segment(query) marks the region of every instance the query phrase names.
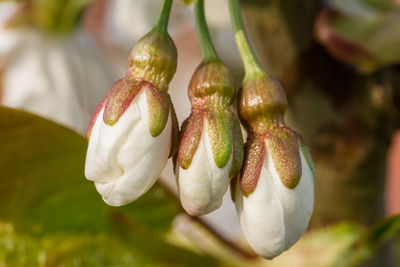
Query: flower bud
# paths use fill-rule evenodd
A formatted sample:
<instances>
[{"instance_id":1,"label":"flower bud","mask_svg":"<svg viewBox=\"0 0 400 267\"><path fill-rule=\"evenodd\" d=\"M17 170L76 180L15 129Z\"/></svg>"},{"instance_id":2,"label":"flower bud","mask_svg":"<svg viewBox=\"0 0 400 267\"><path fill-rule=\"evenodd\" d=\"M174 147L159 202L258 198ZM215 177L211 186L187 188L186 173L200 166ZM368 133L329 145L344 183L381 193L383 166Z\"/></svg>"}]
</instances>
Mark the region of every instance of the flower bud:
<instances>
[{"instance_id":1,"label":"flower bud","mask_svg":"<svg viewBox=\"0 0 400 267\"><path fill-rule=\"evenodd\" d=\"M294 244L306 230L313 210L314 192L314 172L312 160L307 148L299 135L288 127L283 120L283 116L286 106L286 99L280 86L273 80L264 75L244 84L244 88L241 95L240 112L241 118L245 121L249 135L245 149L245 158L240 178L233 182L234 199L242 230L249 244L258 254L267 259L271 259L280 254Z\"/></svg>"},{"instance_id":2,"label":"flower bud","mask_svg":"<svg viewBox=\"0 0 400 267\"><path fill-rule=\"evenodd\" d=\"M264 75L260 75L248 80L244 82L239 98L240 98L239 111L242 120L247 129L251 129L251 131L264 132L273 121L282 121L284 113L287 107L287 102L285 94L279 83L275 80Z\"/></svg>"},{"instance_id":3,"label":"flower bud","mask_svg":"<svg viewBox=\"0 0 400 267\"><path fill-rule=\"evenodd\" d=\"M191 116L182 124L181 137L176 168L177 181L182 205L190 215L201 215L217 209L222 203L222 199L229 185L230 179L238 173L241 167L243 159L243 142L239 122L236 116L229 108L235 94L232 77L225 65L220 61L201 64L194 73L189 86L189 96L192 106Z\"/></svg>"},{"instance_id":4,"label":"flower bud","mask_svg":"<svg viewBox=\"0 0 400 267\"><path fill-rule=\"evenodd\" d=\"M140 77L156 85L161 90L167 91L169 83L172 79L175 73L177 65L177 52L174 44L169 35L153 30L139 40L132 49L129 56L127 65L129 74L133 76Z\"/></svg>"},{"instance_id":5,"label":"flower bud","mask_svg":"<svg viewBox=\"0 0 400 267\"><path fill-rule=\"evenodd\" d=\"M94 115L87 134L89 142L86 159L85 174L88 180L94 181L97 189L107 204L114 206L119 206L127 204L133 201L149 190L158 178L166 163L169 156L175 153L178 136L178 127L175 113L169 96L167 92L168 84L176 70L176 50L171 39L157 32L151 32L139 41L130 54L131 64L125 77L117 81L103 99ZM170 53L169 64L153 56L164 54ZM160 44L160 38L169 44L167 51L163 51L164 43ZM145 60L149 66L141 65Z\"/></svg>"}]
</instances>

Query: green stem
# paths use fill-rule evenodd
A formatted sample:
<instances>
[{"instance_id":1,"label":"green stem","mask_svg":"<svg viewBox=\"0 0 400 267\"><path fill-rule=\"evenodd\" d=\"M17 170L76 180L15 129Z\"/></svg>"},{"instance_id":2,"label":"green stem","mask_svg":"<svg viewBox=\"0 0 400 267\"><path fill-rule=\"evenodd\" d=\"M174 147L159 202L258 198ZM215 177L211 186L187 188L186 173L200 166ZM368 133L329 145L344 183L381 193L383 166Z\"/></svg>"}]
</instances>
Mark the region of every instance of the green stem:
<instances>
[{"instance_id":1,"label":"green stem","mask_svg":"<svg viewBox=\"0 0 400 267\"><path fill-rule=\"evenodd\" d=\"M195 3L195 8L194 6L196 21L197 34L199 39L200 45L204 59L202 60L205 62L218 61L219 59L215 49L212 43L207 25L204 12L204 0L197 0Z\"/></svg>"},{"instance_id":2,"label":"green stem","mask_svg":"<svg viewBox=\"0 0 400 267\"><path fill-rule=\"evenodd\" d=\"M253 50L248 40L243 22L241 15L240 9L239 0L228 0L230 14L231 20L235 35L235 38L239 51L241 57L245 68L246 76L261 74L262 75L266 75L266 74L259 63Z\"/></svg>"},{"instance_id":3,"label":"green stem","mask_svg":"<svg viewBox=\"0 0 400 267\"><path fill-rule=\"evenodd\" d=\"M154 29L160 32L161 33L167 33L167 30L170 12L173 0L164 0L162 4L162 5L158 19Z\"/></svg>"}]
</instances>

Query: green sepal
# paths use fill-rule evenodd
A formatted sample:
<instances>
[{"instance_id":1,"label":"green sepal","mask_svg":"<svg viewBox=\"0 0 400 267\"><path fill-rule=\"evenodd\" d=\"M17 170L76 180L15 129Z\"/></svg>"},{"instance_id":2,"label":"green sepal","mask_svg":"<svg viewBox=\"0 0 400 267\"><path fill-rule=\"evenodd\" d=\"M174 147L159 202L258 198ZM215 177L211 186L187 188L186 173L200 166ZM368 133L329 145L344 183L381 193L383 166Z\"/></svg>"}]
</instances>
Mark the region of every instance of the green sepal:
<instances>
[{"instance_id":1,"label":"green sepal","mask_svg":"<svg viewBox=\"0 0 400 267\"><path fill-rule=\"evenodd\" d=\"M181 139L178 154L178 160L179 164L183 169L187 169L190 165L195 152L199 144L203 126L203 115L201 111L193 111L189 118L185 120L182 126L180 135Z\"/></svg>"},{"instance_id":2,"label":"green sepal","mask_svg":"<svg viewBox=\"0 0 400 267\"><path fill-rule=\"evenodd\" d=\"M233 114L233 124L232 137L233 143L232 141L233 156L232 163L229 176L232 178L236 176L240 171L242 167L244 155L244 144L241 130L239 120Z\"/></svg>"},{"instance_id":3,"label":"green sepal","mask_svg":"<svg viewBox=\"0 0 400 267\"><path fill-rule=\"evenodd\" d=\"M146 95L148 107L149 123L149 129L150 133L154 138L161 134L167 124L168 118L170 112L170 108L172 105L170 98L167 92L161 91L157 88L151 83L145 82L144 86L145 88Z\"/></svg>"},{"instance_id":4,"label":"green sepal","mask_svg":"<svg viewBox=\"0 0 400 267\"><path fill-rule=\"evenodd\" d=\"M287 127L280 127L273 130L267 134L267 139L268 149L270 150L272 159L277 172L283 185L290 189L294 189L298 184L301 178L302 172L302 168L297 134L293 131Z\"/></svg>"},{"instance_id":5,"label":"green sepal","mask_svg":"<svg viewBox=\"0 0 400 267\"><path fill-rule=\"evenodd\" d=\"M213 154L214 160L216 164L219 168L223 168L229 160L232 152L233 138L232 134L233 130L233 117L231 111L223 109L215 109L215 110L207 112L207 131L209 138L211 147Z\"/></svg>"},{"instance_id":6,"label":"green sepal","mask_svg":"<svg viewBox=\"0 0 400 267\"><path fill-rule=\"evenodd\" d=\"M126 78L122 78L116 82L110 90L106 97L104 106L103 121L107 124L111 126L115 124L123 114L130 105L133 100L142 88L143 84L142 82L136 79Z\"/></svg>"},{"instance_id":7,"label":"green sepal","mask_svg":"<svg viewBox=\"0 0 400 267\"><path fill-rule=\"evenodd\" d=\"M309 150L308 146L306 146L305 141L304 142L303 138L299 138L299 141L298 141L301 153L302 153L308 165L311 170L313 176L313 180L315 183L315 176L316 178L315 170L311 154Z\"/></svg>"},{"instance_id":8,"label":"green sepal","mask_svg":"<svg viewBox=\"0 0 400 267\"><path fill-rule=\"evenodd\" d=\"M236 197L235 199L236 190L237 186L241 186L238 184L240 180L240 176L238 175L237 175L233 177L230 182L230 195L233 202L235 203Z\"/></svg>"},{"instance_id":9,"label":"green sepal","mask_svg":"<svg viewBox=\"0 0 400 267\"><path fill-rule=\"evenodd\" d=\"M171 106L170 104L171 109L170 112L172 123L171 143L171 148L169 157L174 157L174 156L177 152L179 148L179 126L175 110L171 100Z\"/></svg>"},{"instance_id":10,"label":"green sepal","mask_svg":"<svg viewBox=\"0 0 400 267\"><path fill-rule=\"evenodd\" d=\"M254 134L249 136L245 146L245 161L244 161L240 179L240 183L241 189L245 197L248 197L255 189L257 185L263 164L265 157L265 136L263 135Z\"/></svg>"}]
</instances>

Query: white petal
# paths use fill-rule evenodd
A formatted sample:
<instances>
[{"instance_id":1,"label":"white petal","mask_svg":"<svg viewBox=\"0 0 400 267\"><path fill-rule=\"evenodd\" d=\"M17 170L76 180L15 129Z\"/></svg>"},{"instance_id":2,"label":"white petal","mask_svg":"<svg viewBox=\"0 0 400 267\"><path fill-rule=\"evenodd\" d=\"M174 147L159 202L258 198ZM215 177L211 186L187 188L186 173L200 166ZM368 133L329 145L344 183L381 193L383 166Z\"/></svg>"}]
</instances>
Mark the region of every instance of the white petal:
<instances>
[{"instance_id":1,"label":"white petal","mask_svg":"<svg viewBox=\"0 0 400 267\"><path fill-rule=\"evenodd\" d=\"M87 128L90 117L95 107L92 103L98 102L112 83L107 65L99 59L100 53L92 46L93 42L88 41L87 32L79 31L66 37L44 35L40 31L27 30L0 30L0 41L14 37L12 42L0 45L0 58L5 57L1 54L9 50L6 68L3 77L3 95L2 104L15 108L23 109L55 121L76 131L82 135Z\"/></svg>"},{"instance_id":2,"label":"white petal","mask_svg":"<svg viewBox=\"0 0 400 267\"><path fill-rule=\"evenodd\" d=\"M119 206L127 204L133 201L149 190L158 178L168 159L171 143L171 134L172 124L170 116L163 132L158 137L151 137L149 130L149 121L147 100L145 91L143 89L132 102L130 106L113 126L108 125L103 122L103 109L97 118L92 130L87 153L85 174L88 179L94 181L97 189L107 204L114 206Z\"/></svg>"},{"instance_id":3,"label":"white petal","mask_svg":"<svg viewBox=\"0 0 400 267\"><path fill-rule=\"evenodd\" d=\"M229 176L230 168L232 164L232 152L228 163L222 168L220 168L216 165L212 151L210 141L207 132L208 122L205 121L198 147L194 155L191 163L188 169L182 169L178 163L177 178L181 201L183 206L188 213L194 216L205 214L215 210L221 206L223 197L228 188L230 180Z\"/></svg>"},{"instance_id":4,"label":"white petal","mask_svg":"<svg viewBox=\"0 0 400 267\"><path fill-rule=\"evenodd\" d=\"M239 185L236 186L235 199L238 213L242 230L250 246L260 255L267 259L271 259L277 256L294 244L302 235L305 231L308 225L313 210L314 192L314 186L312 173L302 153L300 151L303 172L299 183L294 189L290 189L284 186L281 181L273 163L270 152L267 152L264 163L255 191L247 197L243 196Z\"/></svg>"}]
</instances>

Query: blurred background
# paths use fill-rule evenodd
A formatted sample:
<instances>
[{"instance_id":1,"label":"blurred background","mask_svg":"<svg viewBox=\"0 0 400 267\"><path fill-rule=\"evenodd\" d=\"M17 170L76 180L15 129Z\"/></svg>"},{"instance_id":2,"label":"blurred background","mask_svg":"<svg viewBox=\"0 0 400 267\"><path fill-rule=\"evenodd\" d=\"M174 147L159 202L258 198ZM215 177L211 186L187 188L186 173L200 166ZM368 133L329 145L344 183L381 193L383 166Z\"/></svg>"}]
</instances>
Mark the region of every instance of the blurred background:
<instances>
[{"instance_id":1,"label":"blurred background","mask_svg":"<svg viewBox=\"0 0 400 267\"><path fill-rule=\"evenodd\" d=\"M314 212L308 232L290 249L272 261L263 260L254 254L241 234L235 209L228 191L221 208L208 215L194 218L185 214L176 195L176 185L170 160L153 189L137 201L123 208L107 207L92 184L84 178L83 170L87 143L84 137L91 116L101 99L116 80L124 75L128 52L135 42L152 28L161 4L160 0L29 0L25 1L0 1L0 204L0 266L311 266L400 266L400 171L400 0L241 0L242 12L249 37L265 69L281 82L286 91L290 107L285 118L291 126L304 136L311 150L317 173ZM182 0L175 0L170 18L169 31L178 49L178 69L169 89L180 123L190 115L190 104L187 94L188 83L201 58L195 30L192 7ZM234 40L226 0L205 0L206 14L213 41L220 56L233 72L238 89L244 73Z\"/></svg>"}]
</instances>

